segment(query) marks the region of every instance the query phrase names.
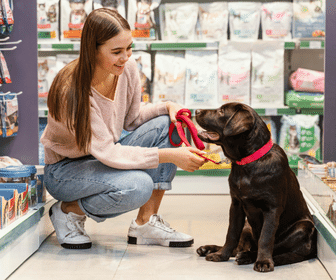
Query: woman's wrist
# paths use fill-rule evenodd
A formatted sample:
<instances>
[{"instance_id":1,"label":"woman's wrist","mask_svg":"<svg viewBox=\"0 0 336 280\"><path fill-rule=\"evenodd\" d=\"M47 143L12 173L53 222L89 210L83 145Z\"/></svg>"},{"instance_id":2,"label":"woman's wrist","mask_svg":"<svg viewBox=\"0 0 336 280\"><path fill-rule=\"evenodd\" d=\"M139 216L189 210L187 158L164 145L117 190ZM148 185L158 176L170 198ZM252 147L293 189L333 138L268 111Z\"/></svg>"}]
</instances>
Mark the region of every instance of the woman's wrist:
<instances>
[{"instance_id":1,"label":"woman's wrist","mask_svg":"<svg viewBox=\"0 0 336 280\"><path fill-rule=\"evenodd\" d=\"M159 149L159 163L172 163L172 159L173 151L175 149L167 148L162 148L164 149Z\"/></svg>"}]
</instances>

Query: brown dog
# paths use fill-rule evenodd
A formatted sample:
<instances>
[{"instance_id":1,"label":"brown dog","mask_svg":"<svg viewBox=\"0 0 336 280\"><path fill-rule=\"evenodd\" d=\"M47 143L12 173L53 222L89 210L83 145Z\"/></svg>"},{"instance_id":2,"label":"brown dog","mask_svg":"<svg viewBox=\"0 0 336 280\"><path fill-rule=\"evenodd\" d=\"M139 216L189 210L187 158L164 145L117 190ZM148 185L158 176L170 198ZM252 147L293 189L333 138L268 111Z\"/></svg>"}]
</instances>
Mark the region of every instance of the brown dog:
<instances>
[{"instance_id":1,"label":"brown dog","mask_svg":"<svg viewBox=\"0 0 336 280\"><path fill-rule=\"evenodd\" d=\"M199 247L196 252L201 256L206 256L206 260L213 261L227 261L232 256L236 256L237 264L247 264L254 263L254 270L261 272L273 271L275 266L295 263L315 257L317 252L316 243L316 232L312 218L302 194L296 176L289 166L287 157L282 148L275 144L270 143L270 133L266 125L257 113L249 106L239 103L228 103L215 110L196 110L196 121L205 131L199 133L198 135L201 140L208 143L214 143L221 146L226 157L232 161L232 166L229 181L231 200L229 226L224 246L208 245ZM253 154L254 159L251 163L245 158Z\"/></svg>"}]
</instances>

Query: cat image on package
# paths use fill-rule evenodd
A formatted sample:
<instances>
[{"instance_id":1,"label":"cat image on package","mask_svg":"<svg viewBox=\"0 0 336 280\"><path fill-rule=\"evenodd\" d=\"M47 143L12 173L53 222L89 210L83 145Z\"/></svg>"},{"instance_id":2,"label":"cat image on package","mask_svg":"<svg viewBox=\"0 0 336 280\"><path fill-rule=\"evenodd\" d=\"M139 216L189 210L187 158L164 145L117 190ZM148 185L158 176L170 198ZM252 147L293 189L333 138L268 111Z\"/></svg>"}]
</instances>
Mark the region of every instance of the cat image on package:
<instances>
[{"instance_id":1,"label":"cat image on package","mask_svg":"<svg viewBox=\"0 0 336 280\"><path fill-rule=\"evenodd\" d=\"M119 14L125 18L126 17L125 10L125 1L123 0L94 0L93 5L93 9L105 8L109 8L118 11Z\"/></svg>"},{"instance_id":2,"label":"cat image on package","mask_svg":"<svg viewBox=\"0 0 336 280\"><path fill-rule=\"evenodd\" d=\"M150 90L151 70L151 56L148 52L137 51L132 53L132 55L135 59L138 67L140 79L141 87L141 101L146 103L148 102L152 102L152 98Z\"/></svg>"},{"instance_id":3,"label":"cat image on package","mask_svg":"<svg viewBox=\"0 0 336 280\"><path fill-rule=\"evenodd\" d=\"M58 40L58 34L59 26L58 28L59 16L59 0L37 0L37 15L38 37L39 39L52 40Z\"/></svg>"}]
</instances>

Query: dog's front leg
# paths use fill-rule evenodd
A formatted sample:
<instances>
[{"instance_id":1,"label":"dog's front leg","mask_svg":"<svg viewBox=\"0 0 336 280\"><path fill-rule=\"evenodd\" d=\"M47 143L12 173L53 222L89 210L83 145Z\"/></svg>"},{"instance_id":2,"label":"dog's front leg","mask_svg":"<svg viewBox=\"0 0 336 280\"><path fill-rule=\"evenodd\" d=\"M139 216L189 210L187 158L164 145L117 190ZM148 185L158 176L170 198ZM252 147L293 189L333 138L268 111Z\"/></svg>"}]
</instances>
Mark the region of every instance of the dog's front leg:
<instances>
[{"instance_id":1,"label":"dog's front leg","mask_svg":"<svg viewBox=\"0 0 336 280\"><path fill-rule=\"evenodd\" d=\"M271 209L271 210L263 213L264 217L264 221L258 243L258 252L257 259L254 266L254 270L261 272L269 272L274 270L274 262L272 257L276 232L278 228L279 223L280 213L279 209Z\"/></svg>"}]
</instances>

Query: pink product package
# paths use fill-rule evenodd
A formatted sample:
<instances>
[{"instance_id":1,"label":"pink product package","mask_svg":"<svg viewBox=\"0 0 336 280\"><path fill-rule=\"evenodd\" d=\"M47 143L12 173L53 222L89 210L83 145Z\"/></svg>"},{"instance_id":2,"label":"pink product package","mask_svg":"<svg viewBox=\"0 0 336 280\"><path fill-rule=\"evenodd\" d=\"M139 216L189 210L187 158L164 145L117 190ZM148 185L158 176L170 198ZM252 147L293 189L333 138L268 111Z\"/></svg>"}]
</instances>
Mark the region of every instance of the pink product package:
<instances>
[{"instance_id":1,"label":"pink product package","mask_svg":"<svg viewBox=\"0 0 336 280\"><path fill-rule=\"evenodd\" d=\"M315 71L306 69L298 68L295 72L291 74L290 79L290 83L294 90L298 91L313 92L319 92L324 93L324 88L325 76L323 72Z\"/></svg>"}]
</instances>

